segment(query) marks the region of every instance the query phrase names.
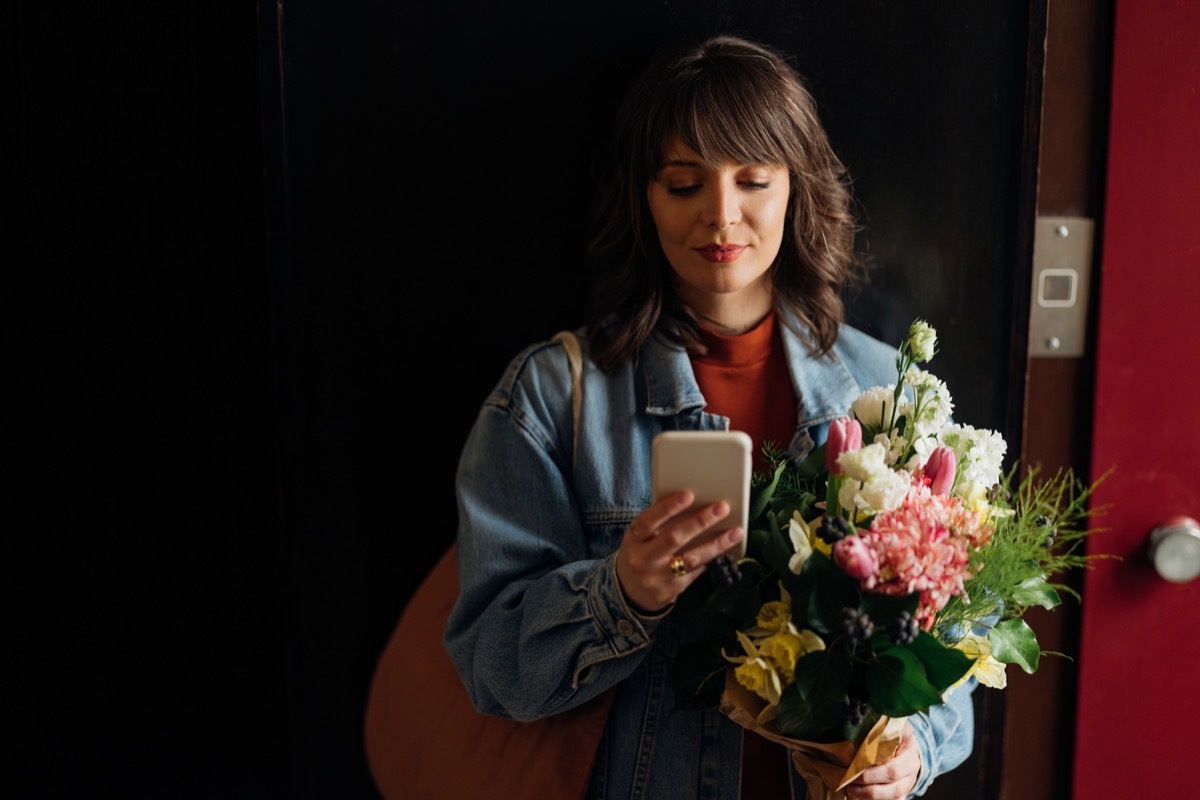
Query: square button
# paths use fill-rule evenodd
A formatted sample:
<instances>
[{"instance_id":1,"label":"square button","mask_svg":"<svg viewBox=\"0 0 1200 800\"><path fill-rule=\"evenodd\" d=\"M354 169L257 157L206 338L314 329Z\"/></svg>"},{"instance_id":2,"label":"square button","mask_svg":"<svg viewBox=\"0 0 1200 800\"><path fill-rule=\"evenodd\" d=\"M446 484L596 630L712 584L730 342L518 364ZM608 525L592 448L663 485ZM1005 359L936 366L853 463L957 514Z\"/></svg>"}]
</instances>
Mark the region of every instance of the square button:
<instances>
[{"instance_id":1,"label":"square button","mask_svg":"<svg viewBox=\"0 0 1200 800\"><path fill-rule=\"evenodd\" d=\"M1069 307L1074 305L1076 301L1077 275L1076 271L1072 269L1045 269L1040 274L1038 297L1038 304L1043 307Z\"/></svg>"}]
</instances>

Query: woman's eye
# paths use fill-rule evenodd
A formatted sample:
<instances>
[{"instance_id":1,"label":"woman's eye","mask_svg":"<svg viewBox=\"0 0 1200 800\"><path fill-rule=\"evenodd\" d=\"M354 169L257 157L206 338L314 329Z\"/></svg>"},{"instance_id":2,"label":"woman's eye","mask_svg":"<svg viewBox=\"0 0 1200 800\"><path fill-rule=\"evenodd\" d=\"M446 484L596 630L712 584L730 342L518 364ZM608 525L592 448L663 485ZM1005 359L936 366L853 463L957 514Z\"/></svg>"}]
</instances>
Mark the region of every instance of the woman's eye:
<instances>
[{"instance_id":1,"label":"woman's eye","mask_svg":"<svg viewBox=\"0 0 1200 800\"><path fill-rule=\"evenodd\" d=\"M699 185L688 185L686 186L673 186L667 187L667 193L672 196L687 197L696 193L700 187Z\"/></svg>"},{"instance_id":2,"label":"woman's eye","mask_svg":"<svg viewBox=\"0 0 1200 800\"><path fill-rule=\"evenodd\" d=\"M765 190L770 188L770 182L742 181L741 185L748 189L755 190Z\"/></svg>"}]
</instances>

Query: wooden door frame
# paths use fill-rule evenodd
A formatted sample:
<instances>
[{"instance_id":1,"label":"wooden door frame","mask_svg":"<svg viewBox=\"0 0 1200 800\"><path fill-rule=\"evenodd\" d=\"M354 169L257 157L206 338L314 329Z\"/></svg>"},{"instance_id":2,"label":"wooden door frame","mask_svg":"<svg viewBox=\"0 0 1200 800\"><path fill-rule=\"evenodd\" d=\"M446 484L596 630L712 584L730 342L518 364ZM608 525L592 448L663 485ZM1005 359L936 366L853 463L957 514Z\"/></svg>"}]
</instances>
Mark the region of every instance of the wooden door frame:
<instances>
[{"instance_id":1,"label":"wooden door frame","mask_svg":"<svg viewBox=\"0 0 1200 800\"><path fill-rule=\"evenodd\" d=\"M1049 0L1047 17L1036 210L1039 216L1083 217L1097 221L1097 238L1102 212L1112 34L1112 0ZM1050 800L1070 796L1077 674L1075 659L1079 651L1080 604L1069 600L1050 613L1034 608L1028 617L1044 649L1060 652L1068 656L1043 658L1034 676L1011 670L1005 696L1003 751L999 797L1003 800ZM1082 357L1027 358L1021 453L1023 463L1040 465L1046 472L1069 467L1084 478L1088 475L1095 354L1094 347L1097 314L1096 291L1089 297L1087 343ZM1079 589L1081 575L1070 576L1066 582ZM1093 256L1093 275L1098 274L1098 258Z\"/></svg>"}]
</instances>

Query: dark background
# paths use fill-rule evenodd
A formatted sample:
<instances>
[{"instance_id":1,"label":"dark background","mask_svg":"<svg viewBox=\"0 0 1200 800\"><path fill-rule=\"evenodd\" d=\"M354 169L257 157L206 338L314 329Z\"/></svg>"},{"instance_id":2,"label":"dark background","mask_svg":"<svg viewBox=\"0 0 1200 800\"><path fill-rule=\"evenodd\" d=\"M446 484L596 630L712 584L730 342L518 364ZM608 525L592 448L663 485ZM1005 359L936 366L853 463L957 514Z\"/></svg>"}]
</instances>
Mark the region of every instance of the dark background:
<instances>
[{"instance_id":1,"label":"dark background","mask_svg":"<svg viewBox=\"0 0 1200 800\"><path fill-rule=\"evenodd\" d=\"M859 246L879 266L873 284L852 306L853 321L891 342L919 315L939 328L942 352L929 367L952 387L959 420L1014 432L1021 385L1008 356L1028 298L1012 274L1028 247L1031 119L1026 110L1029 43L1045 13L1004 3L732 2L355 3L215 4L190 2L70 9L17 1L3 15L8 131L15 141L5 183L18 208L5 225L21 290L14 298L14 497L27 511L6 526L17 549L8 589L21 781L25 797L370 798L374 793L361 744L362 714L374 662L415 585L454 535L453 467L477 408L510 357L527 344L582 321L582 222L592 190L591 169L621 89L663 40L724 30L752 35L788 50L809 80L836 149L850 167L866 230ZM980 725L976 757L954 778L971 787L991 770L998 709Z\"/></svg>"}]
</instances>

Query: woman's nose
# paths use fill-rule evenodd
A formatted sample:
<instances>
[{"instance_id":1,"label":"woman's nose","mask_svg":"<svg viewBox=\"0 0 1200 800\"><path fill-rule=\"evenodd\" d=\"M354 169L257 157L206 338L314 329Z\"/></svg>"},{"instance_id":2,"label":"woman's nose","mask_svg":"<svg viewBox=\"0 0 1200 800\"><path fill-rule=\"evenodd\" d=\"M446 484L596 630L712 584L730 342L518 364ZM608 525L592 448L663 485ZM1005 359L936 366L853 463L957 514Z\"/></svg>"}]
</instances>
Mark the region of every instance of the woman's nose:
<instances>
[{"instance_id":1,"label":"woman's nose","mask_svg":"<svg viewBox=\"0 0 1200 800\"><path fill-rule=\"evenodd\" d=\"M704 225L719 228L725 228L737 222L740 214L736 187L718 185L713 188L702 210L701 219Z\"/></svg>"}]
</instances>

